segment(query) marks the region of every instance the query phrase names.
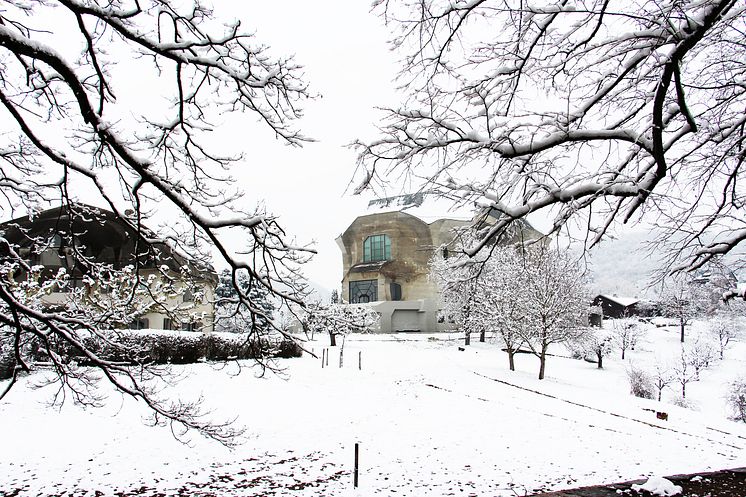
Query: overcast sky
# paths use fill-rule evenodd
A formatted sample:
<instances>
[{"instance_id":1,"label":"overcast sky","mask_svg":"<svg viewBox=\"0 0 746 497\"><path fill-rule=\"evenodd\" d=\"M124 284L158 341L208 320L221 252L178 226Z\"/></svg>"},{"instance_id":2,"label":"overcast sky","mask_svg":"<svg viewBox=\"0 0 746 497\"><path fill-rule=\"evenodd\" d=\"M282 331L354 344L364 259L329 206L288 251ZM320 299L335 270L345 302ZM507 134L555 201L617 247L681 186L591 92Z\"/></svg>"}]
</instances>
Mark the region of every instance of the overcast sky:
<instances>
[{"instance_id":1,"label":"overcast sky","mask_svg":"<svg viewBox=\"0 0 746 497\"><path fill-rule=\"evenodd\" d=\"M320 98L305 105L305 115L300 125L304 132L318 141L300 149L287 147L279 142L264 141L256 143L239 129L224 130L225 138L246 143L247 169L235 175L242 179L248 206L265 199L267 210L279 215L283 226L301 242L315 241L318 254L304 271L310 279L330 289L339 287L342 276L341 254L334 240L366 207L370 197L360 198L344 193L354 173L356 153L345 146L357 138L375 135L376 106L394 102L393 80L397 69L395 58L386 45L388 34L382 20L369 12L369 3L345 0L253 2L233 2L214 0L216 16L226 19L233 17L240 19L245 30L256 30L257 39L270 45L274 55L295 54L297 61L305 66L306 79Z\"/></svg>"}]
</instances>

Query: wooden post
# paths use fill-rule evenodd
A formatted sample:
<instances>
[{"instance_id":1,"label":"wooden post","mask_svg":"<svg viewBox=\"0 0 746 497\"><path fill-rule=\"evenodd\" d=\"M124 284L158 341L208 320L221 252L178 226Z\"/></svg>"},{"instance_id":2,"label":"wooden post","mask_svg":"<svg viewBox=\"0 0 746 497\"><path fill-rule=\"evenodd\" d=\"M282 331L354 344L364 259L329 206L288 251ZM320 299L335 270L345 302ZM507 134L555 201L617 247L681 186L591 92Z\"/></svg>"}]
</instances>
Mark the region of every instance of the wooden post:
<instances>
[{"instance_id":1,"label":"wooden post","mask_svg":"<svg viewBox=\"0 0 746 497\"><path fill-rule=\"evenodd\" d=\"M361 363L362 365L362 358L361 360L362 355L362 351L359 351L358 357L359 361L358 362L359 366L359 370L363 369L362 368Z\"/></svg>"},{"instance_id":2,"label":"wooden post","mask_svg":"<svg viewBox=\"0 0 746 497\"><path fill-rule=\"evenodd\" d=\"M356 442L354 448L354 473L353 480L354 488L357 488L359 482L358 478L359 472L359 443Z\"/></svg>"},{"instance_id":3,"label":"wooden post","mask_svg":"<svg viewBox=\"0 0 746 497\"><path fill-rule=\"evenodd\" d=\"M326 355L326 349L322 349L322 356L321 364L322 370L324 367L324 363Z\"/></svg>"},{"instance_id":4,"label":"wooden post","mask_svg":"<svg viewBox=\"0 0 746 497\"><path fill-rule=\"evenodd\" d=\"M326 353L326 366L328 366L329 362L329 349L327 349L329 348L325 349Z\"/></svg>"}]
</instances>

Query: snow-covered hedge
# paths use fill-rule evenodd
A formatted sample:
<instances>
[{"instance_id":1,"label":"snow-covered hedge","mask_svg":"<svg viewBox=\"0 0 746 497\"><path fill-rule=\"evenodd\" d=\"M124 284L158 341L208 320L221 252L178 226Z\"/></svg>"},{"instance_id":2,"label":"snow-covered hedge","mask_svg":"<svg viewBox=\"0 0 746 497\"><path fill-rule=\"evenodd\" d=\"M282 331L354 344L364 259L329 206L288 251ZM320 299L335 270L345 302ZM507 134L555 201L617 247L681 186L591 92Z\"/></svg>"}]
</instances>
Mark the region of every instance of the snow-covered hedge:
<instances>
[{"instance_id":1,"label":"snow-covered hedge","mask_svg":"<svg viewBox=\"0 0 746 497\"><path fill-rule=\"evenodd\" d=\"M14 372L15 364L15 359L12 351L12 347L5 345L0 339L0 380L8 379L12 377Z\"/></svg>"},{"instance_id":2,"label":"snow-covered hedge","mask_svg":"<svg viewBox=\"0 0 746 497\"><path fill-rule=\"evenodd\" d=\"M253 359L270 356L281 357L299 357L303 352L297 344L280 338L272 339L251 337L247 334L221 333L206 334L194 332L154 330L110 330L99 336L92 335L84 338L84 345L102 359L114 362L132 363L185 364L203 361L220 361L236 359ZM64 349L68 359L77 361L82 364L90 363L90 359L83 355L81 351L69 345ZM43 356L36 360L44 360Z\"/></svg>"}]
</instances>

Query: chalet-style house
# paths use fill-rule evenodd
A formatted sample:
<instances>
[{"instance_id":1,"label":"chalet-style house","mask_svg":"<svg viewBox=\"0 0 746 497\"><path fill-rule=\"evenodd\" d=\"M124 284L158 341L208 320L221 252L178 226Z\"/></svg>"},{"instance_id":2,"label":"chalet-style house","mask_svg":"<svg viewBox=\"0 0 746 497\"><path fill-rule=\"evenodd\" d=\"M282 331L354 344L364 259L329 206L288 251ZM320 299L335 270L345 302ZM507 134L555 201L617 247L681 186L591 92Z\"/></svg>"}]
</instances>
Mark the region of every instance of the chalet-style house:
<instances>
[{"instance_id":1,"label":"chalet-style house","mask_svg":"<svg viewBox=\"0 0 746 497\"><path fill-rule=\"evenodd\" d=\"M482 212L454 214L447 208L437 216L437 202L425 193L372 200L369 205L369 213L358 217L336 240L343 256L342 299L353 304L372 303L372 308L380 314L380 332L412 331L433 332L452 328L453 324L439 318L440 298L438 286L429 277L429 262L436 252L445 257L454 239L456 229L495 219ZM536 238L541 234L524 222L520 236L527 238Z\"/></svg>"},{"instance_id":2,"label":"chalet-style house","mask_svg":"<svg viewBox=\"0 0 746 497\"><path fill-rule=\"evenodd\" d=\"M55 288L42 298L44 305L51 307L65 305L73 297L78 305L88 305L92 292L96 292L99 305L122 288L135 288L140 291L131 291L135 311L129 323L107 323L114 327L120 327L199 331L212 332L214 320L214 293L218 277L212 268L195 263L176 253L166 243L150 242L156 237L145 227L138 230L111 211L81 204L48 209L31 217L22 217L0 224L0 234L16 252L32 266L41 267L40 281L49 280L63 268L67 275L67 284ZM119 280L116 288L101 279L92 279L92 263L108 268L115 272L125 269L124 275L132 274L131 281ZM165 279L174 281L170 291L161 295L156 303L152 289ZM19 281L27 277L20 271L15 277Z\"/></svg>"},{"instance_id":3,"label":"chalet-style house","mask_svg":"<svg viewBox=\"0 0 746 497\"><path fill-rule=\"evenodd\" d=\"M637 306L640 301L636 298L620 297L613 295L597 295L592 302L593 306L601 310L601 315L605 318L623 318L638 315L638 311Z\"/></svg>"}]
</instances>

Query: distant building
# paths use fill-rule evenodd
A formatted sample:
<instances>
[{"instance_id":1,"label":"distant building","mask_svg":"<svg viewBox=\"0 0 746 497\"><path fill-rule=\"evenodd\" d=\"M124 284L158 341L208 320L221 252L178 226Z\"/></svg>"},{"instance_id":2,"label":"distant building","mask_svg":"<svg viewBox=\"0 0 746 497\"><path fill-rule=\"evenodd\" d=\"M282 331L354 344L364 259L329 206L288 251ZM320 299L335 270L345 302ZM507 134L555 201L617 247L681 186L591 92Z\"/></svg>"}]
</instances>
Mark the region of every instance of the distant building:
<instances>
[{"instance_id":1,"label":"distant building","mask_svg":"<svg viewBox=\"0 0 746 497\"><path fill-rule=\"evenodd\" d=\"M440 257L448 257L449 248L453 243L455 230L479 223L494 222L497 213L455 213L443 208L443 200L438 213L438 201L425 193L420 193L370 201L368 214L358 216L337 239L343 258L342 299L351 303L374 303L373 308L381 315L380 332L414 331L433 332L452 328L453 324L439 322L440 294L437 285L429 279L429 262L437 250ZM523 221L520 237L535 238L542 235Z\"/></svg>"},{"instance_id":2,"label":"distant building","mask_svg":"<svg viewBox=\"0 0 746 497\"><path fill-rule=\"evenodd\" d=\"M214 293L218 277L212 268L203 266L176 253L166 243L151 243L146 237L152 240L156 236L144 226L139 232L111 211L76 203L72 209L57 207L39 213L32 218L25 216L0 224L0 234L18 254L32 266L42 266L40 277L42 281L51 279L60 269L64 269L69 278L65 287L57 288L43 298L44 305L51 308L65 304L73 295L72 289L82 289L82 298L94 291L105 293L99 282L87 277L90 270L90 262L110 265L114 271L136 265L142 286L151 279L166 276L176 281L181 292L157 304L143 292L141 309L146 309L130 323L124 324L131 328L174 329L198 331L212 331L214 319ZM20 271L15 278L20 281L27 276ZM0 252L0 261L8 255ZM165 309L174 309L171 314Z\"/></svg>"},{"instance_id":3,"label":"distant building","mask_svg":"<svg viewBox=\"0 0 746 497\"><path fill-rule=\"evenodd\" d=\"M600 309L603 318L621 318L633 316L638 314L638 306L639 300L635 298L621 297L605 295L598 295L593 299L592 306Z\"/></svg>"}]
</instances>

